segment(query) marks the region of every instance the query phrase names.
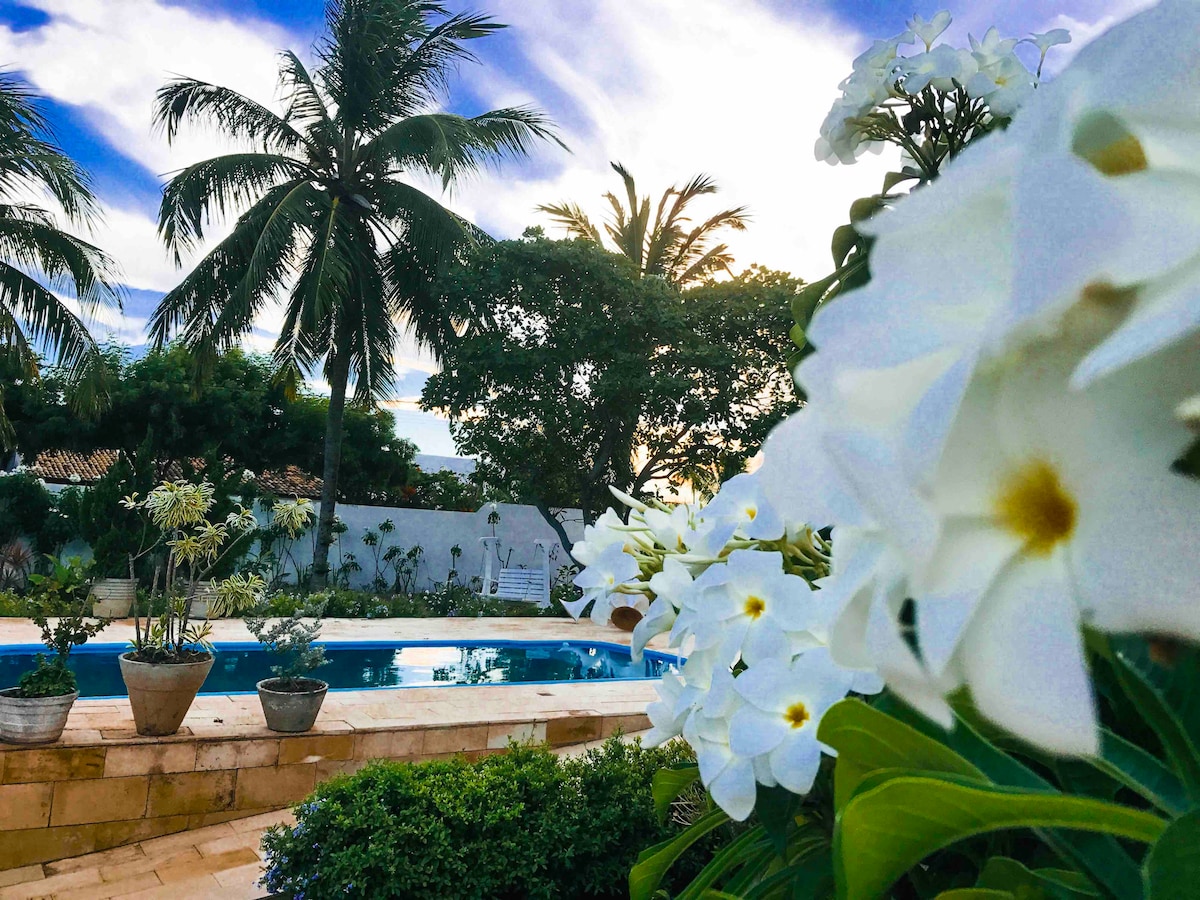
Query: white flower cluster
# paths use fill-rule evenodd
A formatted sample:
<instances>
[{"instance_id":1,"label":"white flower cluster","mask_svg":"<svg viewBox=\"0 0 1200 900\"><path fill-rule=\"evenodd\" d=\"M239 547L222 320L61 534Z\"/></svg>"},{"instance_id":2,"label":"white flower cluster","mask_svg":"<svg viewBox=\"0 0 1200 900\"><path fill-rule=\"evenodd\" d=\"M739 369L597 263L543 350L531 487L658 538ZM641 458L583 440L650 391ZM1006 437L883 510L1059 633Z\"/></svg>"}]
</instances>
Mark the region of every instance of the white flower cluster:
<instances>
[{"instance_id":1,"label":"white flower cluster","mask_svg":"<svg viewBox=\"0 0 1200 900\"><path fill-rule=\"evenodd\" d=\"M796 371L810 403L770 435L758 479L780 508L801 510L818 526L833 525L833 575L820 583L821 595L841 606L829 639L833 658L845 666L875 664L893 691L947 727L953 722L946 696L966 686L978 710L997 725L1045 749L1065 754L1095 754L1100 746L1097 713L1083 630L1200 639L1200 481L1176 471L1200 429L1200 58L1200 3L1167 0L1098 38L1023 108L1010 127L975 144L937 180L870 221L872 281L817 312L808 333L817 349Z\"/></svg>"},{"instance_id":2,"label":"white flower cluster","mask_svg":"<svg viewBox=\"0 0 1200 900\"><path fill-rule=\"evenodd\" d=\"M716 802L735 819L745 819L754 807L757 783L803 793L810 789L820 764L822 748L815 736L823 712L852 690L865 693L882 687L869 665L858 672L835 664L825 646L834 606L810 582L828 573L828 543L806 525L785 520L766 498L757 476L746 474L732 478L706 507L646 505L614 491L631 509L627 524L610 508L572 549L573 556L587 566L574 581L585 593L570 611L577 616L592 602L592 620L604 625L625 610L636 610L632 651L637 660L652 637L670 632L670 643L688 656L681 670L668 672L659 688L660 700L647 709L654 727L647 742L658 743L683 734L696 751L701 777Z\"/></svg>"},{"instance_id":3,"label":"white flower cluster","mask_svg":"<svg viewBox=\"0 0 1200 900\"><path fill-rule=\"evenodd\" d=\"M879 40L854 60L851 74L838 86L844 93L833 105L824 122L814 152L819 161L850 164L867 149L878 151L883 144L869 133L867 118L875 114L890 115L893 110L905 108L929 87L945 96L939 100L939 112L953 115L955 103L976 103L978 108L970 112L982 125L992 118L1009 118L1032 94L1038 82L1046 53L1053 45L1070 42L1070 35L1062 28L1020 39L1002 37L993 25L980 41L969 35L970 49L955 47L947 43L933 44L951 23L950 13L942 10L927 22L918 15L909 20L905 32L885 40ZM1020 42L1034 45L1039 55L1036 70L1031 72L1014 51ZM918 51L908 56L899 55L899 47L915 45Z\"/></svg>"}]
</instances>

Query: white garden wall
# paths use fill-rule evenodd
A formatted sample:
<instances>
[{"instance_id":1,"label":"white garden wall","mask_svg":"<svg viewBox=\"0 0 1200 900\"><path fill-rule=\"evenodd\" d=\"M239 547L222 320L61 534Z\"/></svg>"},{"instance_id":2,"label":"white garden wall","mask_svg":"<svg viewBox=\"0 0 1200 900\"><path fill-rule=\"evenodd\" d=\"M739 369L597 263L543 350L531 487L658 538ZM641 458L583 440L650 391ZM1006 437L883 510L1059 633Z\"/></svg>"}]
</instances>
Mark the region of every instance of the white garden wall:
<instances>
[{"instance_id":1,"label":"white garden wall","mask_svg":"<svg viewBox=\"0 0 1200 900\"><path fill-rule=\"evenodd\" d=\"M429 589L437 582L444 581L451 566L451 548L457 545L463 549L456 566L459 580L464 583L483 575L485 549L479 539L493 535L493 528L487 522L492 509L489 504L474 513L338 504L337 514L349 529L340 537L341 553L353 553L363 570L350 576L351 587L369 587L374 575L371 549L361 542L367 530L378 531L378 524L389 518L396 528L391 534L381 536L380 555L392 545L407 549L417 544L425 550L415 584L418 589ZM543 540L551 549L550 574L571 561L561 548L558 536L535 507L525 505L497 504L495 509L501 519L494 529L499 542L499 559L493 558L493 580L502 565L534 567L539 564L534 542ZM572 542L582 536L582 516L578 510L567 510L563 516L564 528ZM312 557L312 539L307 535L298 542L294 553L301 568L310 566ZM337 566L339 546L335 540L330 556L330 566Z\"/></svg>"}]
</instances>

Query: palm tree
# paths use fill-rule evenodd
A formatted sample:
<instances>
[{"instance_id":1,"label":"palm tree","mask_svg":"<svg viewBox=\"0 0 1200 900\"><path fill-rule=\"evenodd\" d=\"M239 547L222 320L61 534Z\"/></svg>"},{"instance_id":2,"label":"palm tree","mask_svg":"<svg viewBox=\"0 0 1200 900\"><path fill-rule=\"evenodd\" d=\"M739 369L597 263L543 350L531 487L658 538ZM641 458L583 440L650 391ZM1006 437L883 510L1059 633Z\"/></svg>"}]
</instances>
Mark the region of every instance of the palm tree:
<instances>
[{"instance_id":1,"label":"palm tree","mask_svg":"<svg viewBox=\"0 0 1200 900\"><path fill-rule=\"evenodd\" d=\"M331 392L325 438L323 489L313 573L317 585L327 576L348 384L354 383L353 401L369 405L387 396L393 383L393 352L404 329L437 354L456 322L432 297L432 277L466 246L487 237L404 177L433 174L446 189L462 175L528 152L536 140L553 137L547 118L533 108L503 108L470 118L431 110L445 96L448 74L458 62L476 60L464 44L505 27L477 13L449 14L442 3L429 0L326 0L327 33L315 49L316 63L311 74L294 52L281 53L280 76L286 110L281 115L228 88L188 78L170 80L156 95L155 120L173 141L184 121L205 121L250 148L197 163L175 174L163 191L158 232L177 259L201 240L211 217L243 209L231 230L160 303L150 322L151 336L159 346L177 332L202 361L238 344L262 311L282 300L284 322L273 352L277 372L292 383L321 366Z\"/></svg>"},{"instance_id":2,"label":"palm tree","mask_svg":"<svg viewBox=\"0 0 1200 900\"><path fill-rule=\"evenodd\" d=\"M71 224L84 227L98 220L98 207L85 172L57 146L52 131L27 85L11 73L0 72L0 355L8 367L33 380L39 376L39 353L48 352L65 374L72 406L79 415L95 411L103 399L104 360L82 320L55 292L71 293L86 314L103 306L120 308L120 299L114 284L115 265L100 249L58 227L55 211L38 204L37 199L48 201ZM0 447L12 448L16 436L3 408L3 387L0 383Z\"/></svg>"},{"instance_id":3,"label":"palm tree","mask_svg":"<svg viewBox=\"0 0 1200 900\"><path fill-rule=\"evenodd\" d=\"M745 206L720 211L691 229L686 210L696 198L717 193L718 187L708 175L696 175L682 188L673 185L664 192L650 221L651 200L648 195L639 199L632 174L620 163L615 161L610 165L622 177L626 195L625 202L612 192L604 194L612 209L611 220L604 229L620 254L628 258L641 276L653 275L665 278L680 287L705 279L719 270L728 271L733 259L724 243L713 245L714 234L721 229L744 230L749 217ZM565 202L560 204L542 205L536 208L554 217L556 223L565 227L569 236L583 238L604 246L602 233L577 204Z\"/></svg>"}]
</instances>

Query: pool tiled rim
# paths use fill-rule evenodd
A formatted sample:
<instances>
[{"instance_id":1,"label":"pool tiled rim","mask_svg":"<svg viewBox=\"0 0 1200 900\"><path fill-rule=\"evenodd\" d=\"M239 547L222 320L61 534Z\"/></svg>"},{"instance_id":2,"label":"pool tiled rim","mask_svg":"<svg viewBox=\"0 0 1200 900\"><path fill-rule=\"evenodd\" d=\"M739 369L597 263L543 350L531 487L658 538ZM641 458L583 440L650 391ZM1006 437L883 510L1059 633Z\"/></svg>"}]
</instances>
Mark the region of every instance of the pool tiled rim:
<instances>
[{"instance_id":1,"label":"pool tiled rim","mask_svg":"<svg viewBox=\"0 0 1200 900\"><path fill-rule=\"evenodd\" d=\"M313 732L285 737L266 729L255 695L209 695L198 697L177 736L144 739L135 733L127 699L78 700L60 743L27 749L0 743L0 870L111 848L161 835L283 808L301 799L322 779L357 769L372 759L433 759L461 753L475 757L503 751L510 740L535 740L561 747L646 728L645 706L655 698L654 681L551 683L342 691L329 694ZM614 629L557 619L502 618L328 620L322 638L329 641L574 640L628 644L628 635ZM30 643L37 640L37 627L24 620L0 619L0 644ZM240 619L214 622L214 639L223 643L251 639ZM115 622L103 634L103 641L122 641L133 635L132 622Z\"/></svg>"}]
</instances>

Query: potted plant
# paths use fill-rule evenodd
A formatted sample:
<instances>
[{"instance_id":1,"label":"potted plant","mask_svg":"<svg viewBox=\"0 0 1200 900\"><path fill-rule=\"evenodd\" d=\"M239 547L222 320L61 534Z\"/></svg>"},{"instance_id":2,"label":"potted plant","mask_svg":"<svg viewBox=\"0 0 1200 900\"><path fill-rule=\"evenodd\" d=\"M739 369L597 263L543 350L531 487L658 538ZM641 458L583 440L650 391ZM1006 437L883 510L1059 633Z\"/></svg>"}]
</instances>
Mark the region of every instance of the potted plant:
<instances>
[{"instance_id":1,"label":"potted plant","mask_svg":"<svg viewBox=\"0 0 1200 900\"><path fill-rule=\"evenodd\" d=\"M309 731L314 724L328 689L328 683L308 676L325 662L324 648L312 645L321 632L320 609L313 610L296 610L288 618L279 620L268 628L266 618L251 618L246 620L247 627L267 651L280 658L280 664L271 667L274 677L262 680L256 685L268 728L274 731L291 733ZM306 615L314 616L311 624L302 621Z\"/></svg>"},{"instance_id":2,"label":"potted plant","mask_svg":"<svg viewBox=\"0 0 1200 900\"><path fill-rule=\"evenodd\" d=\"M150 475L145 466L136 468L129 456L121 452L113 464L94 485L88 488L72 487L63 491L58 502L75 531L92 549L92 614L99 618L124 618L129 616L136 596L137 586L133 561L158 539L149 523L132 511L119 507L120 498L135 491L139 485L150 486Z\"/></svg>"},{"instance_id":3,"label":"potted plant","mask_svg":"<svg viewBox=\"0 0 1200 900\"><path fill-rule=\"evenodd\" d=\"M26 607L29 617L41 628L42 641L55 655L49 659L39 652L36 668L21 675L17 687L0 690L0 742L24 744L46 743L58 740L64 730L70 710L78 695L75 674L68 666L69 655L73 647L83 644L107 625L106 621L86 622L88 588L87 569L75 558L64 564L51 557L52 565L50 574L28 576L32 588ZM56 617L52 626L50 616Z\"/></svg>"},{"instance_id":4,"label":"potted plant","mask_svg":"<svg viewBox=\"0 0 1200 900\"><path fill-rule=\"evenodd\" d=\"M209 621L196 622L190 612L199 582L208 577L241 535L248 533L256 524L252 513L244 508L234 511L222 522L211 522L206 518L213 504L214 487L207 482L166 481L154 488L143 500L132 494L121 502L126 509L140 509L161 536L153 549L157 554L145 622L135 606L135 636L130 649L119 658L123 678L127 687L138 734L153 736L170 735L177 731L214 662ZM152 611L160 596L165 599L164 610L156 620Z\"/></svg>"}]
</instances>

